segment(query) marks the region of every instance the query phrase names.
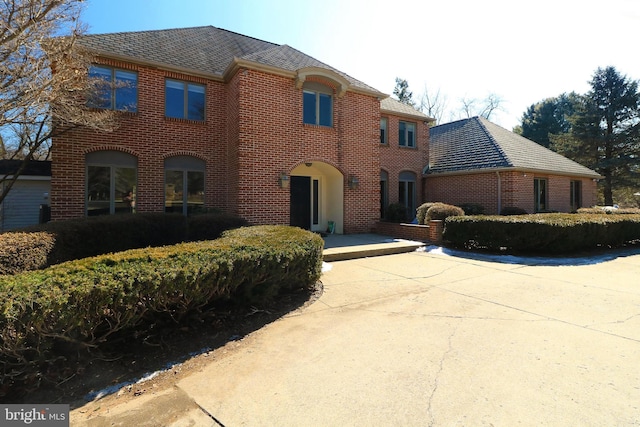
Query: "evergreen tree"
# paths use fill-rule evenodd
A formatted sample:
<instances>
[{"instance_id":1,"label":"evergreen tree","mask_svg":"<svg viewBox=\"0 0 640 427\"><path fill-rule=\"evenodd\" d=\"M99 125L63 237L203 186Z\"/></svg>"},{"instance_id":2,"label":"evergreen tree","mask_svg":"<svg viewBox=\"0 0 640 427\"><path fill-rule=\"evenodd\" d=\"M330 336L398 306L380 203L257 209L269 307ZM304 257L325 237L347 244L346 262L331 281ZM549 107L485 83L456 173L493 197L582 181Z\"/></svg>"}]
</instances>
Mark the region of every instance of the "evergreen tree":
<instances>
[{"instance_id":1,"label":"evergreen tree","mask_svg":"<svg viewBox=\"0 0 640 427\"><path fill-rule=\"evenodd\" d=\"M403 103L415 107L415 102L413 99L413 93L409 89L409 85L407 80L396 77L396 85L394 89L393 93L401 103Z\"/></svg>"},{"instance_id":2,"label":"evergreen tree","mask_svg":"<svg viewBox=\"0 0 640 427\"><path fill-rule=\"evenodd\" d=\"M561 94L559 97L549 98L535 104L531 105L523 115L521 129L521 135L546 147L550 147L553 136L559 136L568 133L571 129L570 117L574 114L576 105L579 101L579 95L573 92L568 94Z\"/></svg>"},{"instance_id":3,"label":"evergreen tree","mask_svg":"<svg viewBox=\"0 0 640 427\"><path fill-rule=\"evenodd\" d=\"M553 139L552 148L565 155L594 169L604 177L602 189L605 205L613 205L613 188L640 184L639 176L640 168L640 94L638 90L638 83L621 74L612 66L603 69L599 67L590 82L591 90L575 105L576 109L571 119L571 133Z\"/></svg>"}]
</instances>

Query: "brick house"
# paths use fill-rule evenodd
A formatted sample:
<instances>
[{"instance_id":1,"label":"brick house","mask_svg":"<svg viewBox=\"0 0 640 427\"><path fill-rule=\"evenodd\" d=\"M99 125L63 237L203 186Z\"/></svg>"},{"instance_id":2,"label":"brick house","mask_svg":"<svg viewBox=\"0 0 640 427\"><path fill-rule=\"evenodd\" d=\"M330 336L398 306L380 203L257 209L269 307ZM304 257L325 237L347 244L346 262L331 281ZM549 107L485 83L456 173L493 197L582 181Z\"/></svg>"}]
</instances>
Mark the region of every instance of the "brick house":
<instances>
[{"instance_id":1,"label":"brick house","mask_svg":"<svg viewBox=\"0 0 640 427\"><path fill-rule=\"evenodd\" d=\"M117 83L94 99L91 106L122 111L119 129L105 134L79 127L52 141L51 212L53 220L130 212L177 212L185 214L214 208L239 215L254 224L289 224L324 232L332 221L336 233L369 232L380 217L381 203L400 201L411 210L422 202L421 176L428 159L429 117L390 99L387 95L287 45L278 45L213 27L191 28L83 36L80 44L94 53L97 59L89 74Z\"/></svg>"},{"instance_id":2,"label":"brick house","mask_svg":"<svg viewBox=\"0 0 640 427\"><path fill-rule=\"evenodd\" d=\"M214 209L238 215L255 224L289 224L320 232L332 228L337 233L370 232L392 202L404 205L409 221L422 201L440 201L454 204L477 203L484 205L487 213L498 213L502 207L517 206L531 212L550 210L566 211L595 204L597 173L478 117L430 128L433 119L348 75L286 45L279 45L209 26L203 27L83 36L79 44L93 52L96 59L89 73L112 84L90 101L91 106L120 111L120 127L104 134L80 127L55 138L52 144L51 187L51 219L57 220L105 214L140 212L192 213Z\"/></svg>"},{"instance_id":3,"label":"brick house","mask_svg":"<svg viewBox=\"0 0 640 427\"><path fill-rule=\"evenodd\" d=\"M496 214L506 207L519 207L530 213L551 211L568 212L595 205L597 198L597 181L602 178L599 174L536 143L479 117L475 117L430 128L430 152L428 165L423 171L425 176L424 199L428 201L439 201L456 205L474 203L484 206L486 214Z\"/></svg>"}]
</instances>

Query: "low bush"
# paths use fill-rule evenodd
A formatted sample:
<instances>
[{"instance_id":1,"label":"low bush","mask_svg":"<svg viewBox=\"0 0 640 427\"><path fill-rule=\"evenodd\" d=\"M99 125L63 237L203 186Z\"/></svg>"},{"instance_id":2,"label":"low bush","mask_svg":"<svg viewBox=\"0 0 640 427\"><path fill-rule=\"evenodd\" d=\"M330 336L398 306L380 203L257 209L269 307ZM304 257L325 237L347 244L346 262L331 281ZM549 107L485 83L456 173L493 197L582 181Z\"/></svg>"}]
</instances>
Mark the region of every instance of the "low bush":
<instances>
[{"instance_id":1,"label":"low bush","mask_svg":"<svg viewBox=\"0 0 640 427\"><path fill-rule=\"evenodd\" d=\"M464 203L466 204L461 204L460 207L464 211L465 215L483 215L485 212L485 208L483 205L475 203Z\"/></svg>"},{"instance_id":2,"label":"low bush","mask_svg":"<svg viewBox=\"0 0 640 427\"><path fill-rule=\"evenodd\" d=\"M584 214L616 214L620 215L635 214L640 214L640 209L636 208L617 208L608 206L606 207L602 207L582 208L578 209L577 213Z\"/></svg>"},{"instance_id":3,"label":"low bush","mask_svg":"<svg viewBox=\"0 0 640 427\"><path fill-rule=\"evenodd\" d=\"M18 233L0 233L0 274L13 274L24 271L42 268L63 262L108 253L137 248L169 245L187 241L207 240L219 237L224 230L245 226L247 222L240 218L223 214L205 214L186 217L178 214L148 213L150 214L115 215L51 222L27 228Z\"/></svg>"},{"instance_id":4,"label":"low bush","mask_svg":"<svg viewBox=\"0 0 640 427\"><path fill-rule=\"evenodd\" d=\"M432 220L444 220L451 216L462 216L466 213L460 208L456 206L451 205L442 203L435 203L428 209L426 213L425 222Z\"/></svg>"},{"instance_id":5,"label":"low bush","mask_svg":"<svg viewBox=\"0 0 640 427\"><path fill-rule=\"evenodd\" d=\"M519 215L527 215L528 213L527 211L522 208L516 207L505 207L501 209L500 214L500 215L504 216Z\"/></svg>"},{"instance_id":6,"label":"low bush","mask_svg":"<svg viewBox=\"0 0 640 427\"><path fill-rule=\"evenodd\" d=\"M14 274L18 272L45 268L48 264L48 257L52 250L55 244L55 240L50 233L42 232L25 233L21 232L8 233L0 234L0 275Z\"/></svg>"},{"instance_id":7,"label":"low bush","mask_svg":"<svg viewBox=\"0 0 640 427\"><path fill-rule=\"evenodd\" d=\"M393 222L398 223L407 221L408 214L406 206L402 204L397 203L393 203L388 206L385 211L385 216L384 220L388 222Z\"/></svg>"},{"instance_id":8,"label":"low bush","mask_svg":"<svg viewBox=\"0 0 640 427\"><path fill-rule=\"evenodd\" d=\"M497 252L551 254L565 254L605 247L616 247L640 239L640 215L539 214L532 215L506 216L476 216L450 217L446 220L443 238L449 245L460 248L487 250Z\"/></svg>"},{"instance_id":9,"label":"low bush","mask_svg":"<svg viewBox=\"0 0 640 427\"><path fill-rule=\"evenodd\" d=\"M416 210L416 217L418 221L418 224L425 224L426 222L427 212L429 208L436 204L436 202L427 202L419 206Z\"/></svg>"},{"instance_id":10,"label":"low bush","mask_svg":"<svg viewBox=\"0 0 640 427\"><path fill-rule=\"evenodd\" d=\"M321 275L323 239L313 233L288 226L259 226L227 231L221 239L153 248L131 250L68 262L45 269L0 278L0 395L36 386L45 377L53 381L66 356L97 348L114 337L139 336L150 331L154 324L169 321L179 324L182 318L208 310L216 301L231 300L240 304L262 303L285 290L312 287Z\"/></svg>"}]
</instances>

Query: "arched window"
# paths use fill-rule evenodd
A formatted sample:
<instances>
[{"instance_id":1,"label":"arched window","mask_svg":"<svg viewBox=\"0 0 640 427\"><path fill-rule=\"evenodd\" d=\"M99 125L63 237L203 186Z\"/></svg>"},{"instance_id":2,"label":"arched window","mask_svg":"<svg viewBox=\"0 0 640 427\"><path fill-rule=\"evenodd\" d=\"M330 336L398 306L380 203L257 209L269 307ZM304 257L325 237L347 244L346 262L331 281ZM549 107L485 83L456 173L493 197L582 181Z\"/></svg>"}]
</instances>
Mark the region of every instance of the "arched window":
<instances>
[{"instance_id":1,"label":"arched window","mask_svg":"<svg viewBox=\"0 0 640 427\"><path fill-rule=\"evenodd\" d=\"M164 164L165 174L165 213L179 213L186 215L202 211L204 211L205 172L206 166L204 161L194 157L186 156L175 156L166 159Z\"/></svg>"},{"instance_id":2,"label":"arched window","mask_svg":"<svg viewBox=\"0 0 640 427\"><path fill-rule=\"evenodd\" d=\"M380 218L385 219L385 212L388 205L388 196L389 192L388 181L389 181L388 176L388 172L381 170L380 173Z\"/></svg>"},{"instance_id":3,"label":"arched window","mask_svg":"<svg viewBox=\"0 0 640 427\"><path fill-rule=\"evenodd\" d=\"M85 159L86 165L86 215L91 216L109 214L132 213L136 210L135 206L137 182L137 160L135 156L117 151L99 151L87 154Z\"/></svg>"},{"instance_id":4,"label":"arched window","mask_svg":"<svg viewBox=\"0 0 640 427\"><path fill-rule=\"evenodd\" d=\"M416 214L416 174L412 172L406 171L399 174L399 198L398 202L406 207L408 216L408 219L413 219Z\"/></svg>"}]
</instances>

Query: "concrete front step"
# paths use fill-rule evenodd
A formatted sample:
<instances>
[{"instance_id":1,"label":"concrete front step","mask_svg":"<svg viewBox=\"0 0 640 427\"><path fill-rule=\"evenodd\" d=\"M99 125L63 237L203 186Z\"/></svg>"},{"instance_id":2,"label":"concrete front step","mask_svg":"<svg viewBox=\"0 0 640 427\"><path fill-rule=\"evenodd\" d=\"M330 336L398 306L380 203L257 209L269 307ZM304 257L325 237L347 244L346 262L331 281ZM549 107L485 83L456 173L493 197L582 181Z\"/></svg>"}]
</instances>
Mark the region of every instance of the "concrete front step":
<instances>
[{"instance_id":1,"label":"concrete front step","mask_svg":"<svg viewBox=\"0 0 640 427\"><path fill-rule=\"evenodd\" d=\"M323 259L327 262L394 254L412 252L426 244L422 242L394 239L389 237L369 234L365 235L331 235L325 237L325 247L323 253Z\"/></svg>"}]
</instances>

